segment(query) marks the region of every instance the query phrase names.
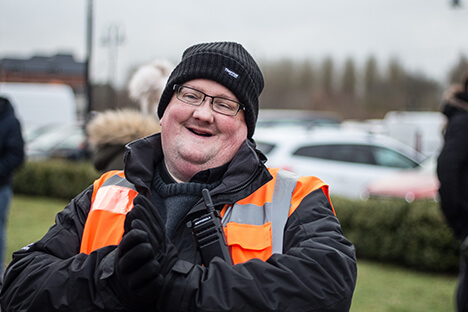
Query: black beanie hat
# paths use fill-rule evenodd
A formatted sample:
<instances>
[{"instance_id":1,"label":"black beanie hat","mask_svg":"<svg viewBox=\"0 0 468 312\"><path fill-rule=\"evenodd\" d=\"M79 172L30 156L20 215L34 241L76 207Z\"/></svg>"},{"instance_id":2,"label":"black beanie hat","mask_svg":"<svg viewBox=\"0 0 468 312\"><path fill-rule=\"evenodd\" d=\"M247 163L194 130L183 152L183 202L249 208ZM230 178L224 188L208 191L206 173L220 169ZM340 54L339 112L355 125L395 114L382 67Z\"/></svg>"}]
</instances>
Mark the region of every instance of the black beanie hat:
<instances>
[{"instance_id":1,"label":"black beanie hat","mask_svg":"<svg viewBox=\"0 0 468 312\"><path fill-rule=\"evenodd\" d=\"M203 78L215 81L226 87L235 94L238 99L245 107L245 119L248 130L248 137L251 138L254 132L259 110L259 96L263 90L264 84L263 76L257 64L251 55L240 44L232 42L215 42L211 43L203 43L192 46L185 50L181 61L173 71L170 76L161 97L158 108L158 116L162 119L164 112L172 97L174 91L172 87L176 84L181 84L191 80Z\"/></svg>"}]
</instances>

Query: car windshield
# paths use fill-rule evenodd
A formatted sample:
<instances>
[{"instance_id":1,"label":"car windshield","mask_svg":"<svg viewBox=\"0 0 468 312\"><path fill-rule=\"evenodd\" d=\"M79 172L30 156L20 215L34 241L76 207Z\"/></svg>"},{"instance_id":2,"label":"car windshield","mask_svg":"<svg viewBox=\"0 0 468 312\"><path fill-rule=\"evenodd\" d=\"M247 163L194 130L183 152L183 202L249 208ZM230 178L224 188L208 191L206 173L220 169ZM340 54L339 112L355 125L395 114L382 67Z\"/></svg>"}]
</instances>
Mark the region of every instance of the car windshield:
<instances>
[{"instance_id":1,"label":"car windshield","mask_svg":"<svg viewBox=\"0 0 468 312\"><path fill-rule=\"evenodd\" d=\"M62 128L57 128L52 131L43 134L39 136L28 145L28 149L32 150L43 151L49 150L54 147L60 144L76 132L74 127L60 127Z\"/></svg>"}]
</instances>

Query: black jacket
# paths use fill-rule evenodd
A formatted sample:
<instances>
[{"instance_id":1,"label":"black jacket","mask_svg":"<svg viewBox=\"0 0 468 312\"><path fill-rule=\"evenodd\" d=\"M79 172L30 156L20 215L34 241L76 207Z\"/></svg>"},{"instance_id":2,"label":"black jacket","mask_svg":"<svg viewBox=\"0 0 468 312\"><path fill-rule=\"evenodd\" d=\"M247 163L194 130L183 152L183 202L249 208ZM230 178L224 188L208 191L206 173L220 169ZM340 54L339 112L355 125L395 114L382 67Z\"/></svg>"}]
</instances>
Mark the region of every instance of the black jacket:
<instances>
[{"instance_id":1,"label":"black jacket","mask_svg":"<svg viewBox=\"0 0 468 312\"><path fill-rule=\"evenodd\" d=\"M441 208L449 224L458 238L463 239L468 236L468 111L460 108L447 105L443 112L448 117L448 121L444 137L445 139L444 145L438 158L437 172L440 183L439 193L440 197Z\"/></svg>"},{"instance_id":2,"label":"black jacket","mask_svg":"<svg viewBox=\"0 0 468 312\"><path fill-rule=\"evenodd\" d=\"M23 163L24 159L24 144L21 132L20 124L15 115L13 107L7 99L0 97L0 187L11 183L12 179L13 171Z\"/></svg>"},{"instance_id":3,"label":"black jacket","mask_svg":"<svg viewBox=\"0 0 468 312\"><path fill-rule=\"evenodd\" d=\"M339 224L323 191L319 189L304 197L302 202L290 217L285 227L284 254L274 254L266 262L255 259L232 266L216 259L211 262L209 268L200 265L200 259L185 223L206 210L202 202L197 203L179 225L171 239L179 253L179 259L165 280L165 284L160 296L159 304L155 311L349 311L357 275L354 247L343 235ZM89 209L93 189L91 185L56 216L56 223L41 240L15 253L13 260L7 269L3 288L0 296L2 311L66 311L127 311L114 293L109 283L114 272L114 254L117 246L110 246L99 249L89 255L79 254L82 233ZM223 182L211 192L214 205L218 207L228 203L234 203L255 191L272 178L260 159L263 155L257 152L250 141L246 141L229 165L223 177ZM127 179L135 185L140 193L148 192L154 170L161 160L160 135L158 134L131 143L127 154L125 171Z\"/></svg>"}]
</instances>

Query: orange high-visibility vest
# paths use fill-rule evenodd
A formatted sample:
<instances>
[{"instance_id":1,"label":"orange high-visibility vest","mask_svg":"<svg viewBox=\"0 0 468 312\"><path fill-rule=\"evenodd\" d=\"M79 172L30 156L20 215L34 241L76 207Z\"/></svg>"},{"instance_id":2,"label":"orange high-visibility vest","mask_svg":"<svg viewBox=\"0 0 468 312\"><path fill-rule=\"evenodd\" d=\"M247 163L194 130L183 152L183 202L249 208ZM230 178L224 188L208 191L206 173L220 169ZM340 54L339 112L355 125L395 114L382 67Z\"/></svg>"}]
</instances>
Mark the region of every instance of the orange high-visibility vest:
<instances>
[{"instance_id":1,"label":"orange high-visibility vest","mask_svg":"<svg viewBox=\"0 0 468 312\"><path fill-rule=\"evenodd\" d=\"M301 177L284 170L268 168L273 179L253 193L233 205L225 206L221 213L227 242L230 248L233 263L241 263L253 258L257 258L265 261L274 253L283 253L283 245L284 228L289 216L293 213L302 201L311 191L322 188L329 200L328 186L316 177Z\"/></svg>"},{"instance_id":2,"label":"orange high-visibility vest","mask_svg":"<svg viewBox=\"0 0 468 312\"><path fill-rule=\"evenodd\" d=\"M109 171L104 174L97 180L93 184L93 192L90 210L84 228L81 245L80 252L88 254L99 248L111 245L117 245L120 241L124 232L124 223L126 215L133 207L133 200L138 194L133 184L129 183L125 178L123 171Z\"/></svg>"},{"instance_id":3,"label":"orange high-visibility vest","mask_svg":"<svg viewBox=\"0 0 468 312\"><path fill-rule=\"evenodd\" d=\"M273 179L247 197L232 205L225 205L221 213L224 230L234 264L241 263L253 258L257 258L265 261L274 253L282 253L284 228L289 216L294 212L304 197L312 191L321 188L328 198L328 186L316 177L298 177L291 173L278 169L269 169ZM133 207L133 199L138 195L133 185L126 180L122 171L113 171L105 174L95 182L90 212L85 225L80 251L88 254L97 249L105 246L119 244L124 231L123 227L125 216Z\"/></svg>"}]
</instances>

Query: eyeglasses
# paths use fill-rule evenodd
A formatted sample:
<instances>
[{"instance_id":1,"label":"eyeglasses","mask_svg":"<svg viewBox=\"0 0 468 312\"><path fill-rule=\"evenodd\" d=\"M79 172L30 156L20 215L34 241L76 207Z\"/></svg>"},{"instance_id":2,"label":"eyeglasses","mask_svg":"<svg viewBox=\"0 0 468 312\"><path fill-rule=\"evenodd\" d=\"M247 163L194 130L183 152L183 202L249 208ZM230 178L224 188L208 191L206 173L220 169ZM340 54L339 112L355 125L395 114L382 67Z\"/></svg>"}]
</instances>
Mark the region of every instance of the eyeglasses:
<instances>
[{"instance_id":1,"label":"eyeglasses","mask_svg":"<svg viewBox=\"0 0 468 312\"><path fill-rule=\"evenodd\" d=\"M196 106L200 106L204 102L207 97L212 99L210 101L212 110L218 113L229 116L235 116L241 108L243 111L246 107L242 104L232 100L220 97L211 96L193 88L175 84L172 89L175 90L177 99L184 103Z\"/></svg>"}]
</instances>

